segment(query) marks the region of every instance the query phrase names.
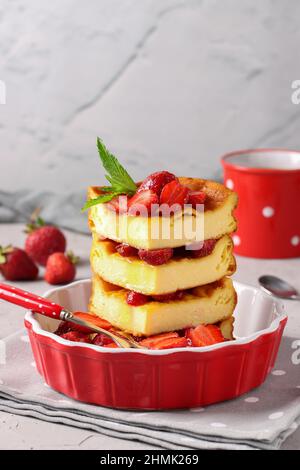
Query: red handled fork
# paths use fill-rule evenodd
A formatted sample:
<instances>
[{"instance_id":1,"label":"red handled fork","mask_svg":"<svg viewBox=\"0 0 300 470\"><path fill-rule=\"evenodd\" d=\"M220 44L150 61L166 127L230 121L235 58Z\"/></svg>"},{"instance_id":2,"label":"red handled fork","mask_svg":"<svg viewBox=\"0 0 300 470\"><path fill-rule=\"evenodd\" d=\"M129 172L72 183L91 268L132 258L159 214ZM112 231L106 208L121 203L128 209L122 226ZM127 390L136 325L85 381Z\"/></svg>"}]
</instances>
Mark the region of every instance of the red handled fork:
<instances>
[{"instance_id":1,"label":"red handled fork","mask_svg":"<svg viewBox=\"0 0 300 470\"><path fill-rule=\"evenodd\" d=\"M109 331L94 324L94 316L84 312L84 319L75 314L78 312L70 312L63 307L56 303L37 295L7 284L0 283L0 299L1 299L45 316L59 320L71 322L90 329L98 333L101 333L107 336L121 348L130 348L147 349L121 331Z\"/></svg>"}]
</instances>

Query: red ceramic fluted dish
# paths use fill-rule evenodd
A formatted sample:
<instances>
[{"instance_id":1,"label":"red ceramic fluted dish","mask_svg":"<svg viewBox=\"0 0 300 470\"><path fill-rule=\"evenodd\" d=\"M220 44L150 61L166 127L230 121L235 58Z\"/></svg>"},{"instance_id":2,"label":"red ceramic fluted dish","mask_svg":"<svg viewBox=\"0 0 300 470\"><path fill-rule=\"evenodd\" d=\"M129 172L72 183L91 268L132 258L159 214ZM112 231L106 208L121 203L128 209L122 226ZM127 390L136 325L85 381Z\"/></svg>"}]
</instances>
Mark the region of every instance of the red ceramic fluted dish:
<instances>
[{"instance_id":1,"label":"red ceramic fluted dish","mask_svg":"<svg viewBox=\"0 0 300 470\"><path fill-rule=\"evenodd\" d=\"M237 192L239 197L239 202L236 212L239 227L233 237L236 253L240 255L258 258L288 258L300 256L300 199L300 152L278 149L256 149L233 152L225 155L222 159L224 171L224 182L227 187Z\"/></svg>"},{"instance_id":2,"label":"red ceramic fluted dish","mask_svg":"<svg viewBox=\"0 0 300 470\"><path fill-rule=\"evenodd\" d=\"M234 398L258 386L263 382L274 365L282 335L287 319L278 303L257 289L235 282L238 298L238 304L235 314L235 330L236 340L201 348L184 348L159 351L155 350L111 349L88 344L71 342L53 334L58 324L57 320L28 312L25 318L25 322L38 371L52 388L74 399L98 405L118 408L151 410L198 407ZM76 282L68 286L54 289L47 293L46 297L71 310L86 310L90 292L90 280Z\"/></svg>"}]
</instances>

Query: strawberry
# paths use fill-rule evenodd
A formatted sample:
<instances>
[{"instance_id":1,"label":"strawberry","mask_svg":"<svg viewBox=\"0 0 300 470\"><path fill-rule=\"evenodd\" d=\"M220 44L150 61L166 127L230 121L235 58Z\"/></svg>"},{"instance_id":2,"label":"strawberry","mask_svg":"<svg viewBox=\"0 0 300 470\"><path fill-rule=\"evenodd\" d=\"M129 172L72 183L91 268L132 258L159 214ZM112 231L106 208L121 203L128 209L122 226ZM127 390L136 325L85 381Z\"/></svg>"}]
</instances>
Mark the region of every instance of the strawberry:
<instances>
[{"instance_id":1,"label":"strawberry","mask_svg":"<svg viewBox=\"0 0 300 470\"><path fill-rule=\"evenodd\" d=\"M128 305L136 306L140 306L143 305L149 301L149 300L148 296L144 295L144 294L133 291L129 291L126 296L126 301Z\"/></svg>"},{"instance_id":2,"label":"strawberry","mask_svg":"<svg viewBox=\"0 0 300 470\"><path fill-rule=\"evenodd\" d=\"M165 248L163 249L147 250L143 249L139 249L138 251L138 255L140 259L151 265L156 266L161 265L166 263L172 258L173 254L173 249L171 248Z\"/></svg>"},{"instance_id":3,"label":"strawberry","mask_svg":"<svg viewBox=\"0 0 300 470\"><path fill-rule=\"evenodd\" d=\"M163 187L160 197L160 204L165 204L168 206L178 205L179 208L183 206L188 200L189 193L189 189L178 182L178 181L174 180Z\"/></svg>"},{"instance_id":4,"label":"strawberry","mask_svg":"<svg viewBox=\"0 0 300 470\"><path fill-rule=\"evenodd\" d=\"M146 190L138 192L133 196L129 199L128 206L128 215L139 215L146 216L151 213L151 208L153 204L159 204L159 199L156 193L150 190Z\"/></svg>"},{"instance_id":5,"label":"strawberry","mask_svg":"<svg viewBox=\"0 0 300 470\"><path fill-rule=\"evenodd\" d=\"M168 333L163 333L156 335L150 336L141 340L140 343L141 345L146 347L151 348L160 342L171 338L178 338L179 336L177 332L166 332Z\"/></svg>"},{"instance_id":6,"label":"strawberry","mask_svg":"<svg viewBox=\"0 0 300 470\"><path fill-rule=\"evenodd\" d=\"M76 272L75 264L76 264L78 260L71 252L66 254L59 252L50 255L47 261L45 275L45 280L50 284L63 284L68 283L74 280Z\"/></svg>"},{"instance_id":7,"label":"strawberry","mask_svg":"<svg viewBox=\"0 0 300 470\"><path fill-rule=\"evenodd\" d=\"M96 326L97 326L106 330L108 330L112 328L112 326L109 322L104 319L92 314L85 312L77 312L77 311L73 314L77 317L83 320L85 320L91 323ZM78 327L82 329L84 328L88 329L87 328L79 325L74 325L72 326L78 329Z\"/></svg>"},{"instance_id":8,"label":"strawberry","mask_svg":"<svg viewBox=\"0 0 300 470\"><path fill-rule=\"evenodd\" d=\"M61 335L60 336L65 339L70 341L77 342L89 343L90 345L91 341L89 335L76 331L70 331Z\"/></svg>"},{"instance_id":9,"label":"strawberry","mask_svg":"<svg viewBox=\"0 0 300 470\"><path fill-rule=\"evenodd\" d=\"M153 300L160 302L166 302L171 301L178 300L182 299L184 293L182 292L184 291L176 291L176 292L164 294L156 295L152 295Z\"/></svg>"},{"instance_id":10,"label":"strawberry","mask_svg":"<svg viewBox=\"0 0 300 470\"><path fill-rule=\"evenodd\" d=\"M53 226L45 225L45 222L39 216L36 221L27 225L26 232L28 235L25 242L25 250L30 257L38 264L45 266L48 258L52 253L59 252L64 252L66 248L66 239L61 230Z\"/></svg>"},{"instance_id":11,"label":"strawberry","mask_svg":"<svg viewBox=\"0 0 300 470\"><path fill-rule=\"evenodd\" d=\"M126 257L135 256L138 254L138 250L135 248L125 243L121 243L121 244L116 245L115 249L121 256Z\"/></svg>"},{"instance_id":12,"label":"strawberry","mask_svg":"<svg viewBox=\"0 0 300 470\"><path fill-rule=\"evenodd\" d=\"M188 340L184 337L179 337L177 338L171 338L162 340L153 345L150 349L154 349L158 350L165 349L178 348L185 347L189 346Z\"/></svg>"},{"instance_id":13,"label":"strawberry","mask_svg":"<svg viewBox=\"0 0 300 470\"><path fill-rule=\"evenodd\" d=\"M92 343L99 346L105 346L111 343L112 341L109 337L103 334L99 333L93 338Z\"/></svg>"},{"instance_id":14,"label":"strawberry","mask_svg":"<svg viewBox=\"0 0 300 470\"><path fill-rule=\"evenodd\" d=\"M144 180L141 184L138 189L138 193L139 192L146 190L150 190L154 192L159 196L160 196L162 190L165 185L174 180L178 181L175 175L166 171L159 171L161 172L156 172L150 175L146 178Z\"/></svg>"},{"instance_id":15,"label":"strawberry","mask_svg":"<svg viewBox=\"0 0 300 470\"><path fill-rule=\"evenodd\" d=\"M127 213L128 205L128 197L125 195L120 195L122 196L117 196L112 199L108 202L106 204L109 209L119 214L123 214Z\"/></svg>"},{"instance_id":16,"label":"strawberry","mask_svg":"<svg viewBox=\"0 0 300 470\"><path fill-rule=\"evenodd\" d=\"M188 204L192 204L192 205L196 210L196 205L199 204L204 204L204 203L206 199L206 193L205 193L202 191L190 191L188 197Z\"/></svg>"},{"instance_id":17,"label":"strawberry","mask_svg":"<svg viewBox=\"0 0 300 470\"><path fill-rule=\"evenodd\" d=\"M187 329L186 333L186 337L192 341L192 346L197 347L207 346L210 345L225 341L225 340L221 332L220 328L214 325L208 324L210 325L199 325L198 327L194 328Z\"/></svg>"},{"instance_id":18,"label":"strawberry","mask_svg":"<svg viewBox=\"0 0 300 470\"><path fill-rule=\"evenodd\" d=\"M68 332L72 329L73 325L71 322L65 321L61 321L57 329L55 330L54 334L60 336Z\"/></svg>"},{"instance_id":19,"label":"strawberry","mask_svg":"<svg viewBox=\"0 0 300 470\"><path fill-rule=\"evenodd\" d=\"M190 256L194 258L198 258L207 256L212 253L213 250L216 244L216 240L212 239L209 239L204 241L201 248L197 248L197 244L188 246L191 248L187 251ZM190 249L193 248L194 247L195 249Z\"/></svg>"},{"instance_id":20,"label":"strawberry","mask_svg":"<svg viewBox=\"0 0 300 470\"><path fill-rule=\"evenodd\" d=\"M5 279L12 281L25 280L35 280L38 274L38 269L33 261L24 250L10 245L6 247L0 247L0 271Z\"/></svg>"}]
</instances>

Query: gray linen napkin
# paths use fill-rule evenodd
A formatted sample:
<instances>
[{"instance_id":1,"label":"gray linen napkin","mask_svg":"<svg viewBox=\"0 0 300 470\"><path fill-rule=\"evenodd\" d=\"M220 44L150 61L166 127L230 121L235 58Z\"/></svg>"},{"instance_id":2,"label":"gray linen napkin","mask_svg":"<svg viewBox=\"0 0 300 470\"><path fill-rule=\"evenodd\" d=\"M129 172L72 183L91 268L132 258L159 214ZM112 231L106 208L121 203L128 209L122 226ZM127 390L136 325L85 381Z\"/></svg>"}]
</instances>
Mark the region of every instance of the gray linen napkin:
<instances>
[{"instance_id":1,"label":"gray linen napkin","mask_svg":"<svg viewBox=\"0 0 300 470\"><path fill-rule=\"evenodd\" d=\"M295 361L295 339L284 337L275 369L262 386L237 399L203 408L154 412L143 412L123 411L90 405L75 401L54 391L46 385L36 370L26 332L23 330L2 340L0 367L0 410L22 415L30 416L47 421L69 425L124 439L136 440L169 449L278 449L286 438L295 431L300 423L300 377L298 360Z\"/></svg>"},{"instance_id":2,"label":"gray linen napkin","mask_svg":"<svg viewBox=\"0 0 300 470\"><path fill-rule=\"evenodd\" d=\"M0 223L24 222L28 220L33 211L37 208L41 208L41 215L44 220L64 228L83 233L89 233L86 214L81 213L80 209L83 205L86 198L86 190L80 190L73 192L68 191L64 194L55 194L49 191L44 192L24 189L14 192L10 192L0 191Z\"/></svg>"}]
</instances>

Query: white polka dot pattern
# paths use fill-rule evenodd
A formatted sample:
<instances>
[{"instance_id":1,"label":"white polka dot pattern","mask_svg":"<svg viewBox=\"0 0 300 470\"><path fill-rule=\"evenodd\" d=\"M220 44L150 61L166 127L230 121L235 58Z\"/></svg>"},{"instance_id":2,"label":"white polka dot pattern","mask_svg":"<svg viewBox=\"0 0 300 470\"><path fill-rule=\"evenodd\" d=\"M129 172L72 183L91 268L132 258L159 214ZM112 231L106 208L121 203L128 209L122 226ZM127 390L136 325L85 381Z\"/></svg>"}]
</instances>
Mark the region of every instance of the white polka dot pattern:
<instances>
[{"instance_id":1,"label":"white polka dot pattern","mask_svg":"<svg viewBox=\"0 0 300 470\"><path fill-rule=\"evenodd\" d=\"M239 246L241 244L241 240L239 236L237 235L235 235L231 238L233 238L233 242L235 246Z\"/></svg>"},{"instance_id":2,"label":"white polka dot pattern","mask_svg":"<svg viewBox=\"0 0 300 470\"><path fill-rule=\"evenodd\" d=\"M274 370L273 372L272 370L272 375L277 376L281 376L286 374L287 373L283 370Z\"/></svg>"},{"instance_id":3,"label":"white polka dot pattern","mask_svg":"<svg viewBox=\"0 0 300 470\"><path fill-rule=\"evenodd\" d=\"M259 398L257 397L246 397L244 401L248 403L255 403L259 401Z\"/></svg>"},{"instance_id":4,"label":"white polka dot pattern","mask_svg":"<svg viewBox=\"0 0 300 470\"><path fill-rule=\"evenodd\" d=\"M228 189L233 190L234 188L234 183L232 179L227 179L225 184Z\"/></svg>"},{"instance_id":5,"label":"white polka dot pattern","mask_svg":"<svg viewBox=\"0 0 300 470\"><path fill-rule=\"evenodd\" d=\"M284 414L283 412L277 412L273 413L269 415L269 419L272 420L280 419Z\"/></svg>"},{"instance_id":6,"label":"white polka dot pattern","mask_svg":"<svg viewBox=\"0 0 300 470\"><path fill-rule=\"evenodd\" d=\"M264 217L269 218L273 216L275 212L274 208L270 207L271 206L267 206L263 208L262 213Z\"/></svg>"},{"instance_id":7,"label":"white polka dot pattern","mask_svg":"<svg viewBox=\"0 0 300 470\"><path fill-rule=\"evenodd\" d=\"M300 242L300 237L296 235L292 237L291 240L291 244L294 246L298 246Z\"/></svg>"}]
</instances>

